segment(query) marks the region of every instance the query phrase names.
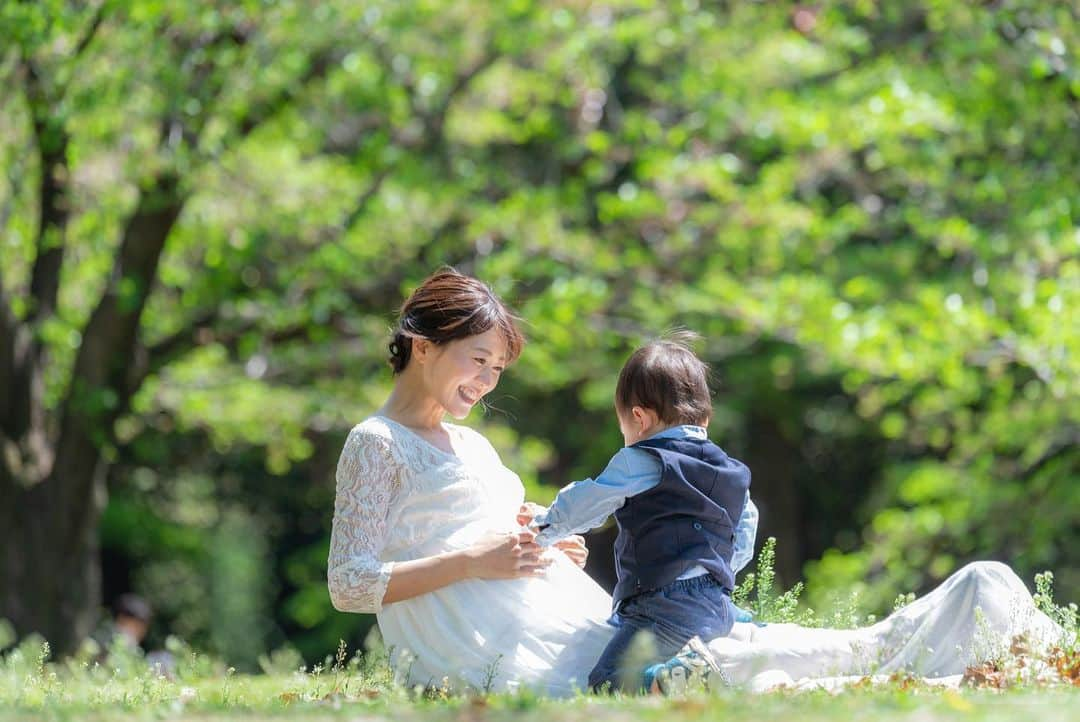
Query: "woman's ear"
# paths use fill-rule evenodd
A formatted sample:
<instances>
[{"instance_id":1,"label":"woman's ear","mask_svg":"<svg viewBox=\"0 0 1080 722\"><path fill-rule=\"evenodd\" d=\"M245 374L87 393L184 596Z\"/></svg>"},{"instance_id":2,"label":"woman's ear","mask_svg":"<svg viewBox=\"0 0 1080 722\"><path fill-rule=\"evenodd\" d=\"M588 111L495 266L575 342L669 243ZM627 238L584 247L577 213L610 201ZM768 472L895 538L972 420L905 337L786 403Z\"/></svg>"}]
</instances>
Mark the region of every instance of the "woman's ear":
<instances>
[{"instance_id":1,"label":"woman's ear","mask_svg":"<svg viewBox=\"0 0 1080 722\"><path fill-rule=\"evenodd\" d=\"M411 358L421 364L425 363L429 356L434 344L428 339L419 337L412 339Z\"/></svg>"}]
</instances>

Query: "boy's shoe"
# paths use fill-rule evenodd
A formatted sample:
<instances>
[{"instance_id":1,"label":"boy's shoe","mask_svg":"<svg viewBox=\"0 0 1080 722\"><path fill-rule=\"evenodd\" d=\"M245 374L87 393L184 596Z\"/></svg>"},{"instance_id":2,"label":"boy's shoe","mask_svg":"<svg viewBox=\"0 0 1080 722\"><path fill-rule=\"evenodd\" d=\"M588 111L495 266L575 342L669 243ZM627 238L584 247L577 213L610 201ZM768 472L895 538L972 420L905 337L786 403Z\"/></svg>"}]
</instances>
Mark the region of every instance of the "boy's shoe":
<instances>
[{"instance_id":1,"label":"boy's shoe","mask_svg":"<svg viewBox=\"0 0 1080 722\"><path fill-rule=\"evenodd\" d=\"M751 612L736 605L732 604L734 611L734 622L748 623L753 622L753 616Z\"/></svg>"},{"instance_id":2,"label":"boy's shoe","mask_svg":"<svg viewBox=\"0 0 1080 722\"><path fill-rule=\"evenodd\" d=\"M689 690L717 688L728 685L729 681L709 649L699 637L692 637L679 653L669 661L660 665L655 674L655 679L662 693L667 696L681 694Z\"/></svg>"}]
</instances>

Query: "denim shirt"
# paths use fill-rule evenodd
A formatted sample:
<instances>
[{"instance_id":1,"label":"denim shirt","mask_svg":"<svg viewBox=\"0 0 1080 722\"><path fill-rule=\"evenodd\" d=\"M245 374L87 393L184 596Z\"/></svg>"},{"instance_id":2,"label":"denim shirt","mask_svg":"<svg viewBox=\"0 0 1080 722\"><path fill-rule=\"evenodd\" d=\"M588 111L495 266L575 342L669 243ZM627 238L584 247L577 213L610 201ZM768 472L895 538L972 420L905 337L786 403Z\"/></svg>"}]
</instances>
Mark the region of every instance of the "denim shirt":
<instances>
[{"instance_id":1,"label":"denim shirt","mask_svg":"<svg viewBox=\"0 0 1080 722\"><path fill-rule=\"evenodd\" d=\"M644 492L659 484L662 468L659 460L651 454L636 448L624 447L615 454L601 474L594 478L575 482L562 489L548 511L534 516L533 527L544 527L535 540L542 546L547 546L567 536L600 526L608 517L622 506L627 498ZM753 556L758 523L758 511L747 492L745 506L736 526L732 570L736 573L747 565ZM707 435L703 426L681 425L665 430L649 438L677 438L706 439Z\"/></svg>"}]
</instances>

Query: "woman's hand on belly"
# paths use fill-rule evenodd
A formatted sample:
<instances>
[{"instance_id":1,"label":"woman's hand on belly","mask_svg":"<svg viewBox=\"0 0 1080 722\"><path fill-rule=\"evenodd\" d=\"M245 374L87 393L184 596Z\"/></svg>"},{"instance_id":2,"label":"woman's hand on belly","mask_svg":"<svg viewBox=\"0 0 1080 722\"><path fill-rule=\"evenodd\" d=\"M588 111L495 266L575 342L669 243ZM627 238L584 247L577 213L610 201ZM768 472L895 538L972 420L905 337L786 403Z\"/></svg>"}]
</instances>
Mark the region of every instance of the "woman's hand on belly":
<instances>
[{"instance_id":1,"label":"woman's hand on belly","mask_svg":"<svg viewBox=\"0 0 1080 722\"><path fill-rule=\"evenodd\" d=\"M535 543L535 534L525 530L512 532L493 532L486 535L465 551L467 575L472 578L491 579L507 579L542 576L545 570L551 563L550 559L540 558L544 549Z\"/></svg>"},{"instance_id":2,"label":"woman's hand on belly","mask_svg":"<svg viewBox=\"0 0 1080 722\"><path fill-rule=\"evenodd\" d=\"M578 535L572 535L555 543L553 546L562 551L575 565L584 570L588 555L588 551L583 537Z\"/></svg>"}]
</instances>

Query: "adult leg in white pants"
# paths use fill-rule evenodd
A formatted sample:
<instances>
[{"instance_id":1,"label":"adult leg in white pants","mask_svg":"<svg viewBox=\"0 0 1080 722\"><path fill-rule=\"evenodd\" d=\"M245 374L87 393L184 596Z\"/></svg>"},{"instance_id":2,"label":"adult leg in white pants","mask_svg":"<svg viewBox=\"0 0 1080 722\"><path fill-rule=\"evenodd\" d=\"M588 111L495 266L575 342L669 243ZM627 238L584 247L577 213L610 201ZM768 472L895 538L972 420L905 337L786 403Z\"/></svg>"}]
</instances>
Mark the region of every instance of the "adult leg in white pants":
<instances>
[{"instance_id":1,"label":"adult leg in white pants","mask_svg":"<svg viewBox=\"0 0 1080 722\"><path fill-rule=\"evenodd\" d=\"M1026 586L1008 566L997 562L974 562L957 571L934 590L872 626L850 630L808 628L792 624L770 624L763 627L738 623L730 636L709 641L709 647L733 683L746 683L765 671L793 680L886 674L902 671L925 677L943 677L960 674L969 666L1008 648L1014 636L1026 634L1033 645L1047 645L1059 640L1063 631L1036 607Z\"/></svg>"}]
</instances>

